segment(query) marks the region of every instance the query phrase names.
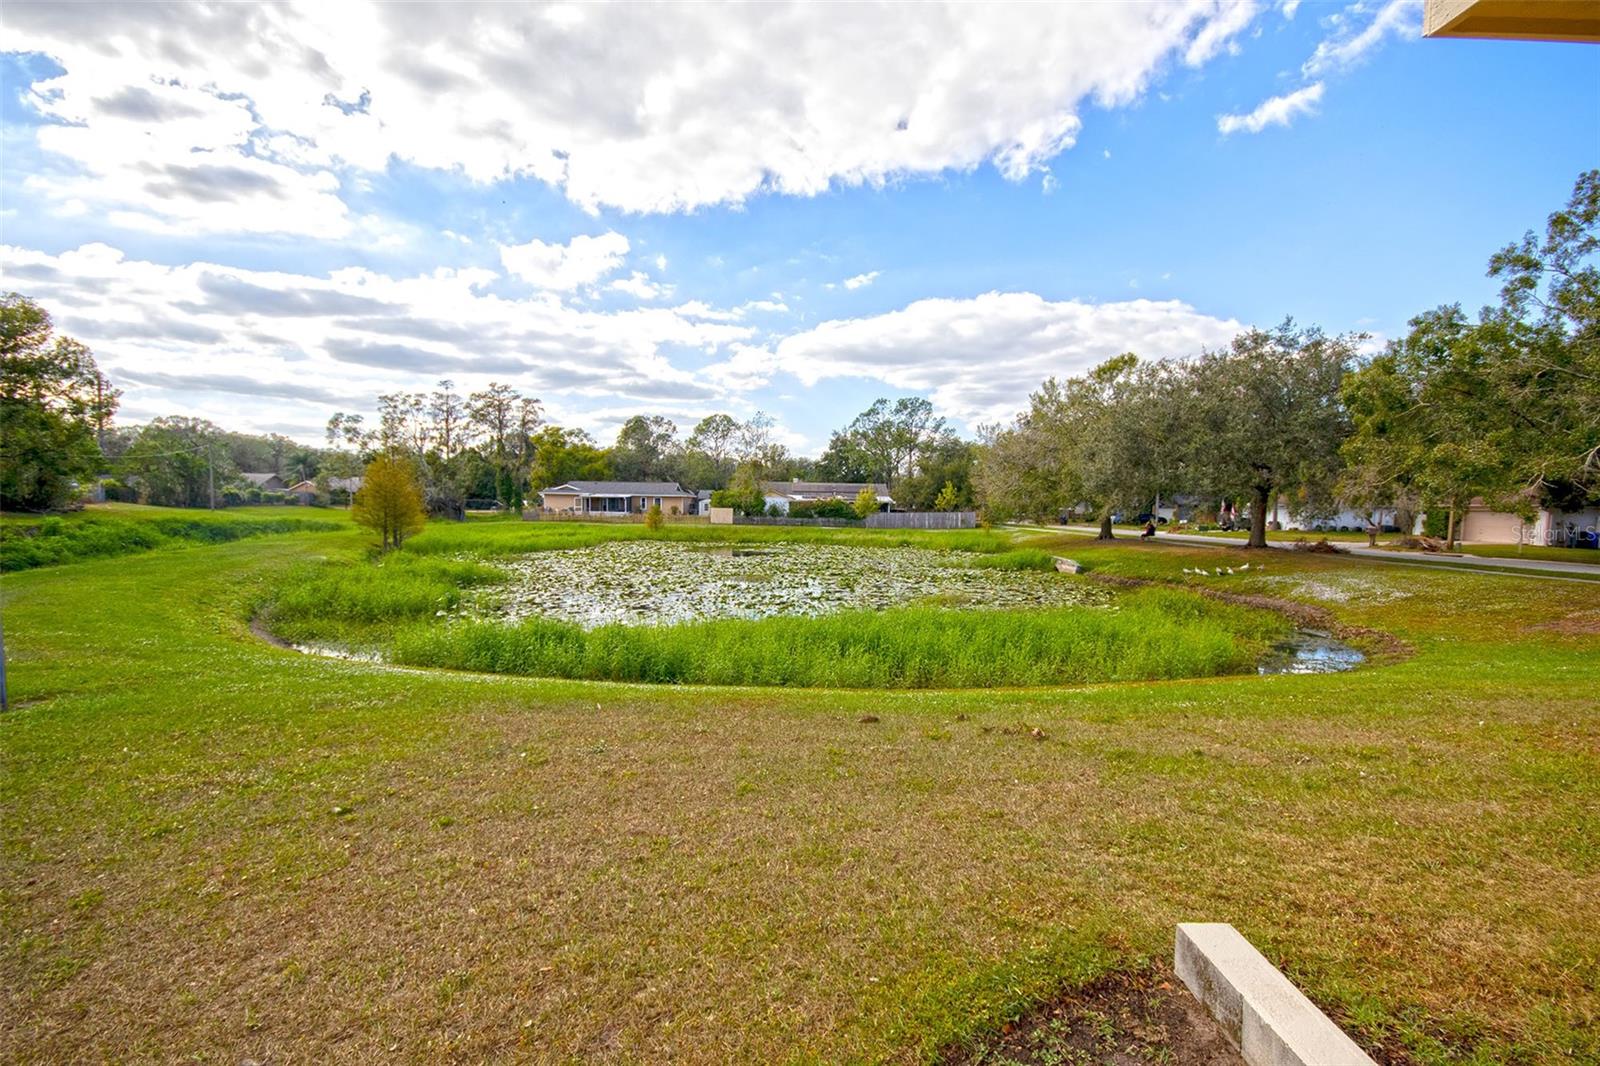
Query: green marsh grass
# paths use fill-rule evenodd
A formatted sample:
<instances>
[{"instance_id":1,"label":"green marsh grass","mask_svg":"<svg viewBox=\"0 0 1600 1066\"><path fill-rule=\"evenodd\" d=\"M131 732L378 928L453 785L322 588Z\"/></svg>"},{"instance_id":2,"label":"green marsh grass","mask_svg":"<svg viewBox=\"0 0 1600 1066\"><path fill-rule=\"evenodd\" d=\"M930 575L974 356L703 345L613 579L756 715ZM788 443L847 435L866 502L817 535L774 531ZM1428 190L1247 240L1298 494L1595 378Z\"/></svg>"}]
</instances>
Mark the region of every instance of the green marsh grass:
<instances>
[{"instance_id":1,"label":"green marsh grass","mask_svg":"<svg viewBox=\"0 0 1600 1066\"><path fill-rule=\"evenodd\" d=\"M221 543L253 536L335 530L348 524L342 514L336 517L281 508L252 508L245 511L199 511L108 504L59 516L7 515L0 525L0 572L12 572L91 559L132 554L161 548Z\"/></svg>"},{"instance_id":2,"label":"green marsh grass","mask_svg":"<svg viewBox=\"0 0 1600 1066\"><path fill-rule=\"evenodd\" d=\"M538 618L516 625L472 621L408 626L397 632L389 649L393 660L402 664L548 677L649 683L851 688L963 688L1068 684L1212 676L1249 670L1270 641L1286 635L1290 627L1276 615L1214 603L1185 593L1151 589L1123 597L1115 610L1072 607L1035 610L952 611L934 607L845 612L813 618L775 617L757 620L720 620L664 626L603 626L590 630Z\"/></svg>"},{"instance_id":3,"label":"green marsh grass","mask_svg":"<svg viewBox=\"0 0 1600 1066\"><path fill-rule=\"evenodd\" d=\"M1048 552L1030 548L1023 548L996 552L979 556L971 560L967 565L976 568L1010 570L1019 571L1023 570L1050 571L1055 570L1055 556Z\"/></svg>"}]
</instances>

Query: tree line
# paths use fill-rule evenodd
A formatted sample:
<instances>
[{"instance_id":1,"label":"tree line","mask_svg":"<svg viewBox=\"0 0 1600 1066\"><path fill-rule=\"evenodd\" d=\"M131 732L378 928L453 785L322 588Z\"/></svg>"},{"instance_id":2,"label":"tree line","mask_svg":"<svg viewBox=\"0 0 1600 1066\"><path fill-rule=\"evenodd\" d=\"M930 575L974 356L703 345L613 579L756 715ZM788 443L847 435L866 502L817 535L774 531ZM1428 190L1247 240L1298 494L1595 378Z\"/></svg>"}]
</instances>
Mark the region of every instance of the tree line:
<instances>
[{"instance_id":1,"label":"tree line","mask_svg":"<svg viewBox=\"0 0 1600 1066\"><path fill-rule=\"evenodd\" d=\"M1273 329L1247 329L1227 347L1184 360L1143 361L1126 353L1074 378L1046 380L1012 424L985 427L975 475L979 500L990 519L1041 517L1085 507L1099 519L1102 538L1111 536L1113 514L1151 510L1159 499L1181 493L1248 506L1251 546L1264 546L1267 521L1282 495L1301 516L1327 515L1343 506L1445 515L1445 540L1455 541L1462 513L1474 498L1528 517L1542 505L1570 509L1600 501L1600 179L1600 170L1580 175L1568 205L1550 216L1542 237L1530 233L1490 257L1488 275L1502 280L1500 299L1471 319L1454 303L1412 318L1407 334L1370 359L1359 355L1364 334L1331 335L1287 321Z\"/></svg>"}]
</instances>

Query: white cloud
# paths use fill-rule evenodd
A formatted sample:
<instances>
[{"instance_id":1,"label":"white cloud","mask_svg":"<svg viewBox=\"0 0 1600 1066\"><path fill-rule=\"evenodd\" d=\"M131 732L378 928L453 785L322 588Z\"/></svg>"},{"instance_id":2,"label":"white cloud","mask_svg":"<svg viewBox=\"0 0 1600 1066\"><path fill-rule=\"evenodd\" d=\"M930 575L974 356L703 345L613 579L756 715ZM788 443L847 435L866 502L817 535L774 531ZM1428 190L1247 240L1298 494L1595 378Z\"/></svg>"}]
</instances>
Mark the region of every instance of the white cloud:
<instances>
[{"instance_id":1,"label":"white cloud","mask_svg":"<svg viewBox=\"0 0 1600 1066\"><path fill-rule=\"evenodd\" d=\"M1181 302L1141 300L1096 304L1077 301L1050 301L1029 292L992 292L968 299L924 299L883 315L829 321L765 347L735 343L732 358L708 368L712 377L731 388L752 389L767 384L779 373L790 373L808 386L829 378L866 378L899 389L928 394L940 411L972 423L1008 418L1026 404L1026 397L1046 376L1071 376L1126 350L1149 358L1190 356L1205 347L1225 344L1243 328L1240 322L1208 316Z\"/></svg>"},{"instance_id":2,"label":"white cloud","mask_svg":"<svg viewBox=\"0 0 1600 1066\"><path fill-rule=\"evenodd\" d=\"M663 254L659 254L655 257L654 262L658 271L665 272L668 267L668 258Z\"/></svg>"},{"instance_id":3,"label":"white cloud","mask_svg":"<svg viewBox=\"0 0 1600 1066\"><path fill-rule=\"evenodd\" d=\"M13 2L6 9L7 49L52 55L67 73L32 86L28 101L56 122L39 128L40 145L82 168L59 194L118 207L135 223L193 233L256 228L338 237L344 230L341 181L400 162L489 182L524 176L550 183L587 210L676 211L771 193L813 195L828 189L989 165L1018 182L1076 141L1083 105L1124 106L1141 96L1175 57L1197 66L1227 48L1257 13L1253 1L1184 0L1159 4L1063 4L1019 9L1000 19L982 5L820 7L813 5L684 6L576 5L542 9L519 5L229 4L207 13L139 4L94 7Z\"/></svg>"},{"instance_id":4,"label":"white cloud","mask_svg":"<svg viewBox=\"0 0 1600 1066\"><path fill-rule=\"evenodd\" d=\"M1201 65L1223 50L1228 50L1231 55L1238 55L1234 39L1255 18L1260 6L1253 0L1241 0L1241 2L1223 5L1214 18L1204 25L1189 43L1184 56L1185 63L1192 67Z\"/></svg>"},{"instance_id":5,"label":"white cloud","mask_svg":"<svg viewBox=\"0 0 1600 1066\"><path fill-rule=\"evenodd\" d=\"M1280 0L1278 7L1279 12L1285 20L1292 20L1295 16L1302 0Z\"/></svg>"},{"instance_id":6,"label":"white cloud","mask_svg":"<svg viewBox=\"0 0 1600 1066\"><path fill-rule=\"evenodd\" d=\"M599 404L714 409L728 397L723 386L668 361L666 350L692 349L716 359L749 342L755 331L709 309L703 318L652 306L601 312L572 308L548 293L510 300L486 292L498 275L488 269L440 269L413 277L394 277L361 268L340 269L325 276L244 269L200 262L175 267L131 258L105 244L89 244L59 255L0 245L0 289L25 291L51 311L60 330L89 344L113 381L127 390L126 420L180 412L209 417L234 429L260 429L294 422L315 428L335 409L369 410L379 392L425 390L446 376L468 391L495 380L514 385L582 424L583 412Z\"/></svg>"},{"instance_id":7,"label":"white cloud","mask_svg":"<svg viewBox=\"0 0 1600 1066\"><path fill-rule=\"evenodd\" d=\"M593 283L621 267L630 247L628 239L620 233L609 231L598 236L578 235L565 245L534 239L523 245L500 245L501 262L507 270L538 288L567 291Z\"/></svg>"},{"instance_id":8,"label":"white cloud","mask_svg":"<svg viewBox=\"0 0 1600 1066\"><path fill-rule=\"evenodd\" d=\"M1266 99L1252 111L1245 114L1226 114L1217 116L1217 129L1225 136L1241 131L1256 133L1271 125L1288 126L1297 115L1313 113L1323 94L1324 86L1320 81L1290 93Z\"/></svg>"},{"instance_id":9,"label":"white cloud","mask_svg":"<svg viewBox=\"0 0 1600 1066\"><path fill-rule=\"evenodd\" d=\"M854 290L871 285L881 273L880 271L870 271L845 279L842 283L847 290Z\"/></svg>"},{"instance_id":10,"label":"white cloud","mask_svg":"<svg viewBox=\"0 0 1600 1066\"><path fill-rule=\"evenodd\" d=\"M1418 37L1421 29L1421 0L1388 0L1358 32L1339 32L1320 43L1301 69L1306 78L1318 77L1330 72L1349 69L1390 36ZM1360 3L1346 9L1336 24L1342 28L1350 26L1354 21L1350 16L1362 14L1367 9Z\"/></svg>"},{"instance_id":11,"label":"white cloud","mask_svg":"<svg viewBox=\"0 0 1600 1066\"><path fill-rule=\"evenodd\" d=\"M657 283L641 271L632 271L629 277L613 280L607 288L631 295L641 300L653 300L672 293L672 286Z\"/></svg>"}]
</instances>

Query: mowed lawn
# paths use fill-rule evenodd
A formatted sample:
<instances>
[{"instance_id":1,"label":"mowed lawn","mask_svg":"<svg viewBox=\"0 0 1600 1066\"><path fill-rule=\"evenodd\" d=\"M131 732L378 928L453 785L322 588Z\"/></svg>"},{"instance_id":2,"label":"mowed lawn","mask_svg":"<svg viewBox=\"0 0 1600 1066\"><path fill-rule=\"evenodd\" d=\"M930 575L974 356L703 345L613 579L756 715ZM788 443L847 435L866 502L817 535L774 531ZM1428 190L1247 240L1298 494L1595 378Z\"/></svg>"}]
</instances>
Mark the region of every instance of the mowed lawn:
<instances>
[{"instance_id":1,"label":"mowed lawn","mask_svg":"<svg viewBox=\"0 0 1600 1066\"><path fill-rule=\"evenodd\" d=\"M1302 599L1404 640L1412 654L1344 675L1255 677L1066 689L886 693L628 686L427 672L303 657L253 637L247 620L273 583L309 557L358 558L364 539L345 530L283 534L36 569L0 579L14 709L0 720L0 1048L8 1061L425 1062L441 1060L920 1061L990 1033L1031 1003L1108 970L1168 955L1176 921L1231 921L1369 1046L1395 1061L1556 1063L1600 1059L1600 599L1593 584L1423 570L1347 559L1037 537L1099 570ZM1266 572L1198 580L1180 569L1248 562Z\"/></svg>"}]
</instances>

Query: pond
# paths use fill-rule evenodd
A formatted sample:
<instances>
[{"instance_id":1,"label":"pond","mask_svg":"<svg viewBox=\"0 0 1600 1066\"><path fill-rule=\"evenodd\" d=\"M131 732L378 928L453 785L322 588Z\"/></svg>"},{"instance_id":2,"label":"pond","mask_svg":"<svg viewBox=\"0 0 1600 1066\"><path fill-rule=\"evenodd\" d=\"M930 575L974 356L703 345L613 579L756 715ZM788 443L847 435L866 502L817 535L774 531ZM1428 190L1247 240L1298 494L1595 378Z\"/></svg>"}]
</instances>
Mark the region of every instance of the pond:
<instances>
[{"instance_id":1,"label":"pond","mask_svg":"<svg viewBox=\"0 0 1600 1066\"><path fill-rule=\"evenodd\" d=\"M655 625L723 618L755 619L780 615L816 616L854 608L880 609L917 604L983 609L1058 606L1109 606L1111 593L1053 572L973 568L974 553L920 549L781 543L745 546L712 546L646 541L618 541L581 549L537 552L496 563L508 573L508 581L486 588L473 614L512 622L534 616L567 621L587 629L608 624Z\"/></svg>"},{"instance_id":2,"label":"pond","mask_svg":"<svg viewBox=\"0 0 1600 1066\"><path fill-rule=\"evenodd\" d=\"M1317 674L1339 672L1353 669L1366 660L1363 653L1325 632L1302 628L1293 637L1275 644L1272 650L1258 665L1258 674Z\"/></svg>"}]
</instances>

